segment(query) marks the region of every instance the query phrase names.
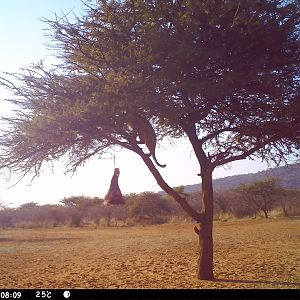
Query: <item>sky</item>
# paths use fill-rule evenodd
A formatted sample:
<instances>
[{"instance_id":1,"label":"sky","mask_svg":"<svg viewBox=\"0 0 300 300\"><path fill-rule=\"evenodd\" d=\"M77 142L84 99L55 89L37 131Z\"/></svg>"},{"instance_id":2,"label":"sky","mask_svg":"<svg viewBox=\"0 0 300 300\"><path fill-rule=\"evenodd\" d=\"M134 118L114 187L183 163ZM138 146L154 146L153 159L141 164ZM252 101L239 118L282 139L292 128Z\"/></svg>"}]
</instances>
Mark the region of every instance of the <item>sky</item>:
<instances>
[{"instance_id":1,"label":"sky","mask_svg":"<svg viewBox=\"0 0 300 300\"><path fill-rule=\"evenodd\" d=\"M43 59L48 66L56 62L54 50L49 50L47 46L50 42L49 37L45 37L47 26L41 19L54 19L55 13L61 16L62 12L68 14L72 19L72 11L77 15L83 15L83 5L80 0L34 0L18 1L0 1L0 77L5 72L20 72L20 68L25 68ZM14 185L21 174L12 174L11 179L7 180L7 174L0 173L0 202L11 207L16 207L28 202L35 202L40 205L47 204L56 204L65 197L75 196L104 197L109 187L110 182L114 167L113 159L109 157L102 158L96 157L89 161L74 174L65 174L64 165L62 161L54 163L54 172L48 167L43 168L43 173L31 183L32 176L28 175L16 185ZM188 140L173 140L172 146L166 139L157 150L157 158L160 163L168 165L165 169L160 169L162 176L170 186L186 185L200 183L199 170L199 166ZM139 156L127 150L117 150L116 155L116 166L120 168L119 185L123 194L134 192L153 191L161 191L156 181ZM244 160L232 163L229 167L220 167L214 171L213 178L218 178L240 174L253 173L267 169L267 164L259 160ZM12 98L11 93L0 86L0 117L12 115L12 107L3 99Z\"/></svg>"}]
</instances>

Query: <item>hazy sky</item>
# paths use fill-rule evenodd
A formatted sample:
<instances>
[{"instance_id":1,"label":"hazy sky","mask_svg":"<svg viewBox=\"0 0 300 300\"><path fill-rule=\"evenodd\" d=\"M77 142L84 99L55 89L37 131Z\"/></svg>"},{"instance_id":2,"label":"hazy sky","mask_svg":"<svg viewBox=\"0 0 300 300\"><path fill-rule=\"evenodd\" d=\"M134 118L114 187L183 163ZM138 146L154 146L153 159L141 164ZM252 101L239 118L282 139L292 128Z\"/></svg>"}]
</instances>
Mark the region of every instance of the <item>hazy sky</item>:
<instances>
[{"instance_id":1,"label":"hazy sky","mask_svg":"<svg viewBox=\"0 0 300 300\"><path fill-rule=\"evenodd\" d=\"M0 1L0 77L5 72L17 72L21 68L46 58L46 63L56 62L53 58L54 52L47 49L46 44L51 41L43 35L45 35L46 24L41 21L42 18L53 19L55 11L60 16L62 11L66 13L75 12L77 15L83 13L83 6L80 0L28 0L24 1ZM64 197L79 195L104 197L108 189L113 171L113 160L108 157L105 159L93 158L71 178L70 174L64 175L64 167L62 163L55 163L54 173L46 166L43 174L30 185L31 177L26 177L16 186L8 188L17 181L17 175L13 174L12 179L7 183L4 174L0 176L0 200L6 204L14 203L10 206L18 206L24 203L33 201L39 204L57 203ZM157 158L160 163L166 163L167 167L161 170L161 174L170 186L185 185L199 183L199 167L188 142L184 140L175 141L176 146L171 146L168 141L164 142L157 151ZM119 182L120 187L123 193L150 191L156 191L161 190L139 156L126 150L122 150L116 154L117 165L121 171ZM232 175L256 172L267 168L266 164L259 161L244 160L232 164L230 169L218 168L214 173L214 178L224 177ZM8 116L11 112L11 107L2 100L10 97L9 92L0 87L0 116Z\"/></svg>"}]
</instances>

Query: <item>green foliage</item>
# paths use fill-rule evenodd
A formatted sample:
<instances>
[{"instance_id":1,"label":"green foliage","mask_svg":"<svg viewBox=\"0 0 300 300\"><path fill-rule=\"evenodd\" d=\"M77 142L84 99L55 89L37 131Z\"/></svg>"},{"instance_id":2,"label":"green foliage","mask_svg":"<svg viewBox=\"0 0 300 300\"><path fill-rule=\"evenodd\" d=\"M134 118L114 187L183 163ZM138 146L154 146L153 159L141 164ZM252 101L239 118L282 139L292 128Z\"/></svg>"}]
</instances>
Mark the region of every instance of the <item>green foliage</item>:
<instances>
[{"instance_id":1,"label":"green foliage","mask_svg":"<svg viewBox=\"0 0 300 300\"><path fill-rule=\"evenodd\" d=\"M61 201L65 205L23 205L17 209L7 208L0 209L0 228L22 227L29 228L67 226L79 227L80 226L113 226L159 224L170 222L176 222L191 221L191 219L187 219L182 210L177 203L160 194L149 192L145 192L140 194L135 194L125 195L126 201L126 205L120 206L103 206L103 199L80 196L74 196L65 198ZM228 218L239 217L239 218L259 215L260 207L259 202L263 203L263 199L260 194L268 190L271 196L267 198L268 204L267 214L270 215L271 209L283 212L280 214L286 217L300 214L300 190L285 189L276 187L274 191L272 187L272 181L258 181L251 185L242 186L238 189L233 189L216 193L215 198L215 219L227 220ZM200 211L199 202L201 194L199 192L188 195L188 203L196 209ZM69 203L77 203L76 198L81 203L85 203L85 205L74 205ZM255 194L251 193L255 190Z\"/></svg>"},{"instance_id":2,"label":"green foliage","mask_svg":"<svg viewBox=\"0 0 300 300\"><path fill-rule=\"evenodd\" d=\"M19 209L23 209L24 210L32 208L37 206L38 204L35 202L30 202L20 205Z\"/></svg>"},{"instance_id":3,"label":"green foliage","mask_svg":"<svg viewBox=\"0 0 300 300\"><path fill-rule=\"evenodd\" d=\"M244 176L233 176L229 178L236 181L231 180L224 190L225 185L222 184L223 190L222 188L215 193L214 201L216 205L215 208L215 216L226 215L233 215L237 217L255 216L262 212L266 218L272 210L282 211L284 216L299 215L300 204L299 200L300 194L300 189L290 189L283 186L282 182L286 183L289 178L293 179L295 174L299 171L299 166L295 166L295 168L278 168L265 172L261 172L254 174L250 174L249 178L244 178ZM269 177L274 174L285 176L284 180L280 177ZM247 182L249 183L241 183L241 181ZM241 180L237 178L242 177Z\"/></svg>"},{"instance_id":4,"label":"green foliage","mask_svg":"<svg viewBox=\"0 0 300 300\"><path fill-rule=\"evenodd\" d=\"M93 198L82 196L70 196L72 197L67 197L63 198L60 202L65 205L69 207L72 207L77 208L81 210L85 210L88 209L89 206L93 206L95 203L97 204L101 203L101 201L104 201L98 198Z\"/></svg>"},{"instance_id":5,"label":"green foliage","mask_svg":"<svg viewBox=\"0 0 300 300\"><path fill-rule=\"evenodd\" d=\"M168 215L171 211L171 207L168 202L160 195L156 193L150 192L144 192L140 194L133 197L129 200L130 202L128 206L128 216L133 222L145 224L158 224L163 223L168 219Z\"/></svg>"}]
</instances>

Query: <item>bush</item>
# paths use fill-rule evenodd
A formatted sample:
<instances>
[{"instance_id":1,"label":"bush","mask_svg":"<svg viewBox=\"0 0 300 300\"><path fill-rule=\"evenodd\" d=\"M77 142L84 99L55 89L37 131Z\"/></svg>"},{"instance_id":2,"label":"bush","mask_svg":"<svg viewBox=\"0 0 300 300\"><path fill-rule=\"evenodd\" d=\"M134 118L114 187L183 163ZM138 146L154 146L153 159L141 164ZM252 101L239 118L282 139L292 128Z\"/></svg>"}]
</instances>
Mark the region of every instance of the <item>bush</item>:
<instances>
[{"instance_id":1,"label":"bush","mask_svg":"<svg viewBox=\"0 0 300 300\"><path fill-rule=\"evenodd\" d=\"M163 199L163 197L157 193L149 192L145 192L130 198L127 205L128 211L129 224L133 223L140 223L145 225L148 224L161 224L167 222L170 217L169 215L172 209L167 200Z\"/></svg>"}]
</instances>

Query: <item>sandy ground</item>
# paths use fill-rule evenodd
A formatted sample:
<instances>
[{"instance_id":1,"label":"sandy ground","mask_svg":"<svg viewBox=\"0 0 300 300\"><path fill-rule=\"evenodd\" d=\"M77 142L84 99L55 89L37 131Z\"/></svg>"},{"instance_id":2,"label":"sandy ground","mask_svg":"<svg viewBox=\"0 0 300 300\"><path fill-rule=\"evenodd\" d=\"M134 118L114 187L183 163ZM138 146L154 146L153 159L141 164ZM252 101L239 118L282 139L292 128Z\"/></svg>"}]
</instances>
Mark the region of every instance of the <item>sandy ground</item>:
<instances>
[{"instance_id":1,"label":"sandy ground","mask_svg":"<svg viewBox=\"0 0 300 300\"><path fill-rule=\"evenodd\" d=\"M214 222L214 271L216 280L212 282L198 280L196 275L198 238L193 230L194 224L171 224L141 227L104 228L96 229L87 228L71 229L67 228L45 229L17 229L0 231L0 288L277 288L300 289L300 283L300 225L300 219L242 220L226 222Z\"/></svg>"}]
</instances>

